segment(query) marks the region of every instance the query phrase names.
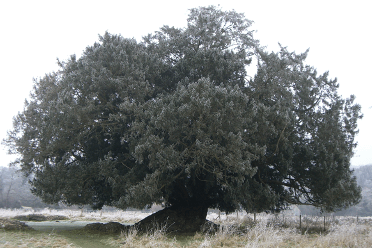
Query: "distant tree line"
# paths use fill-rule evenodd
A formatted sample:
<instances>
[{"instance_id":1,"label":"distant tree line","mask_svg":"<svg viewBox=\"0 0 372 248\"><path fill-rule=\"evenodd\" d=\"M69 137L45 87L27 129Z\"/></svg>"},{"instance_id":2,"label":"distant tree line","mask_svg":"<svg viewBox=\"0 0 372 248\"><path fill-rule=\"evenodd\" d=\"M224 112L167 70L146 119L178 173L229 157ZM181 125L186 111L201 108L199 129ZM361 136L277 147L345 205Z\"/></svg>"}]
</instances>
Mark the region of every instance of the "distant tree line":
<instances>
[{"instance_id":1,"label":"distant tree line","mask_svg":"<svg viewBox=\"0 0 372 248\"><path fill-rule=\"evenodd\" d=\"M348 209L341 211L336 214L340 215L344 215L363 216L372 216L372 164L369 164L355 169L354 173L356 176L358 185L361 186L362 190L362 199L360 203Z\"/></svg>"},{"instance_id":2,"label":"distant tree line","mask_svg":"<svg viewBox=\"0 0 372 248\"><path fill-rule=\"evenodd\" d=\"M41 199L32 194L30 190L30 186L28 183L28 179L23 176L16 168L12 167L0 167L0 208L20 208L23 206L35 208L39 208L50 207L48 204L42 203Z\"/></svg>"}]
</instances>

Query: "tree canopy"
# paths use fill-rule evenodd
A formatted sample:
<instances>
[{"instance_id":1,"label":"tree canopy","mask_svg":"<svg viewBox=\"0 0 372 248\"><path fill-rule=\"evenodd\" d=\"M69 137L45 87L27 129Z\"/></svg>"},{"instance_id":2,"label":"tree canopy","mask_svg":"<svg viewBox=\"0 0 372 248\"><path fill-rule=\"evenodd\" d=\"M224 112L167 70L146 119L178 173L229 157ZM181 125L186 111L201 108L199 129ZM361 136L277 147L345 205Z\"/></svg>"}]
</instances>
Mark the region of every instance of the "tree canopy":
<instances>
[{"instance_id":1,"label":"tree canopy","mask_svg":"<svg viewBox=\"0 0 372 248\"><path fill-rule=\"evenodd\" d=\"M26 175L32 175L33 192L48 203L66 202L70 204L89 204L96 208L108 205L121 208L134 207L142 208L158 202L172 208L198 206L205 211L209 206L229 212L242 208L250 212L281 210L291 204L310 204L329 211L345 208L360 202L361 193L350 168L350 160L356 145L357 121L361 117L359 105L354 103L355 96L345 99L337 93L338 85L336 79L328 79L328 73L318 75L316 69L305 64L307 53L297 54L281 46L279 52L268 52L254 39L250 21L236 11L227 11L212 6L190 9L187 28L164 26L159 31L144 37L141 42L105 32L94 45L88 47L79 59L73 54L69 60L59 63L61 69L34 81L34 88L24 110L14 118L14 127L4 142L9 146L10 152L19 154L18 163ZM257 67L255 76L247 76L247 67Z\"/></svg>"}]
</instances>

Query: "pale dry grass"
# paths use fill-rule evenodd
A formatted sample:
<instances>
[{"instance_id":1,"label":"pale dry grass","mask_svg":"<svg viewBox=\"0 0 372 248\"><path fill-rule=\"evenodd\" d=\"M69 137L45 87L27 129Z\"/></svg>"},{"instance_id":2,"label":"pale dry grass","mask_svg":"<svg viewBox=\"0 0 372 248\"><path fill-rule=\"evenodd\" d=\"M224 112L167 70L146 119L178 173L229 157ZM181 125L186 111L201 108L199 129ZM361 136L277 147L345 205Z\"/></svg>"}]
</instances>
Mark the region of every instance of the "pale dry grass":
<instances>
[{"instance_id":1,"label":"pale dry grass","mask_svg":"<svg viewBox=\"0 0 372 248\"><path fill-rule=\"evenodd\" d=\"M370 225L363 224L349 223L350 224L336 225L332 226L328 234L324 235L315 235L305 240L301 240L298 247L317 247L321 248L332 247L372 247L372 230Z\"/></svg>"},{"instance_id":2,"label":"pale dry grass","mask_svg":"<svg viewBox=\"0 0 372 248\"><path fill-rule=\"evenodd\" d=\"M110 238L106 243L114 247L127 248L143 247L146 248L158 247L167 248L179 247L176 242L176 238L172 239L166 236L165 231L167 229L163 228L155 229L148 233L139 236L137 229L133 228L128 232L122 233L118 239Z\"/></svg>"},{"instance_id":3,"label":"pale dry grass","mask_svg":"<svg viewBox=\"0 0 372 248\"><path fill-rule=\"evenodd\" d=\"M111 245L124 248L135 247L175 247L179 248L183 247L198 248L227 247L261 248L286 247L306 247L304 248L317 247L323 248L330 247L372 247L372 227L370 222L356 223L354 218L342 218L331 225L326 232L321 231L314 233L310 233L305 229L301 231L298 227L298 223L287 221L285 226L279 225L272 221L272 216L267 218L262 218L254 224L250 218L240 219L227 218L226 222L221 221L222 226L217 232L204 234L198 232L196 235L187 237L173 237L160 230L156 230L152 233L141 236L134 230L127 234L122 234L117 240L111 239Z\"/></svg>"}]
</instances>

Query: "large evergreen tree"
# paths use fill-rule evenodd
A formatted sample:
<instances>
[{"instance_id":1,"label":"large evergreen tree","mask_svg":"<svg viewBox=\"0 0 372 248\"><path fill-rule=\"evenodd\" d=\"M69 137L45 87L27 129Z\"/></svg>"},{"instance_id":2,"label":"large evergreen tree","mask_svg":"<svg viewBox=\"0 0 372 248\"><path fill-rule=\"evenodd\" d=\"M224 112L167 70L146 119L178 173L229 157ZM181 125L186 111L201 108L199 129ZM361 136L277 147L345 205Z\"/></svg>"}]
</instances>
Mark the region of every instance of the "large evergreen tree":
<instances>
[{"instance_id":1,"label":"large evergreen tree","mask_svg":"<svg viewBox=\"0 0 372 248\"><path fill-rule=\"evenodd\" d=\"M234 11L223 11L215 7L203 7L190 10L187 27L182 29L166 26L154 34L146 36L141 42L106 33L99 42L87 48L79 60L73 55L67 62L60 62L60 70L35 81L34 90L22 113L15 117L13 130L6 141L11 152L21 154L18 162L24 172L33 175L33 192L49 203L64 201L70 204L90 204L97 209L109 204L120 208L135 207L142 208L155 203L163 203L168 208L139 223L144 225L153 219L172 222L172 230L195 231L204 223L208 207L213 207L227 212L242 208L248 211L281 210L289 204L310 204L328 211L350 207L360 200L360 190L349 166L355 144L354 137L357 131L357 121L360 116L360 106L353 103L354 97L344 99L338 95L336 80L329 80L327 73L318 75L314 68L304 64L307 53L297 55L282 47L278 53L267 53L253 38L249 20ZM248 80L246 69L254 57L258 62L256 75Z\"/></svg>"}]
</instances>

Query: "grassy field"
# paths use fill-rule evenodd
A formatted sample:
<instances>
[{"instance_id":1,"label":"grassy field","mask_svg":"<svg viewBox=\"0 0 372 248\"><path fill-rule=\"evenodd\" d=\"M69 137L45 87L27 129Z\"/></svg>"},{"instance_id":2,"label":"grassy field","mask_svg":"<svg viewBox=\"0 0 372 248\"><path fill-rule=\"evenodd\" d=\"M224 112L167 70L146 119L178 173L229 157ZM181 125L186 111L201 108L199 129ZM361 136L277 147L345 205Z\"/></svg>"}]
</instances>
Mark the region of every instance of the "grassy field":
<instances>
[{"instance_id":1,"label":"grassy field","mask_svg":"<svg viewBox=\"0 0 372 248\"><path fill-rule=\"evenodd\" d=\"M372 247L372 222L371 218L335 217L301 217L301 230L299 216L257 214L255 223L252 215L242 213L229 215L209 213L207 218L221 225L221 229L216 233L198 233L192 236L176 236L171 234L165 235L166 226L145 235L139 235L136 230L120 235L102 235L83 232L79 230L61 231L6 231L0 228L0 247L122 247L160 247L164 248L171 247ZM128 211L100 212L86 212L67 210L62 211L48 210L37 212L44 215L65 215L71 220L89 220L102 222L117 221L123 223L133 223L152 213ZM28 213L16 210L4 210L0 212L0 216L9 218Z\"/></svg>"}]
</instances>

